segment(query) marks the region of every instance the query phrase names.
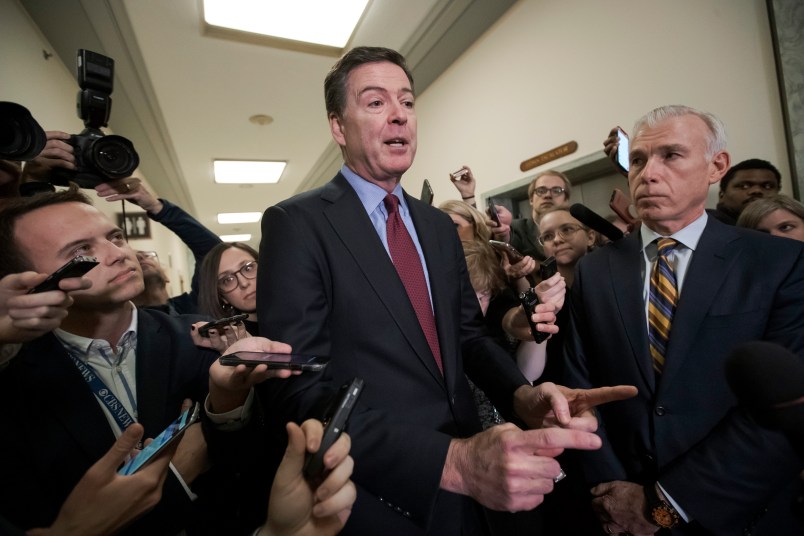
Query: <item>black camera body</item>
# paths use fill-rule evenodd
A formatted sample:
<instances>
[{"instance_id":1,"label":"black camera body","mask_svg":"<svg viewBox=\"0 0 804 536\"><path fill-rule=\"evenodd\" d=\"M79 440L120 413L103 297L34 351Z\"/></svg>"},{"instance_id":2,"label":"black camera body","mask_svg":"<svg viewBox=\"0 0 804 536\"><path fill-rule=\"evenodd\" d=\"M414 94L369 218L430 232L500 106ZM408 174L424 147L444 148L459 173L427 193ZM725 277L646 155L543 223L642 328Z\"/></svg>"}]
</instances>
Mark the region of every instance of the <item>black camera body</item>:
<instances>
[{"instance_id":1,"label":"black camera body","mask_svg":"<svg viewBox=\"0 0 804 536\"><path fill-rule=\"evenodd\" d=\"M111 95L113 87L114 60L106 56L79 48L77 56L77 76L80 89L77 96L77 114L83 121L86 128L79 134L71 135L68 143L74 147L76 170L57 169L53 171L50 183L65 186L70 182L74 182L83 188L93 188L101 183L130 176L139 164L139 157L131 141L121 136L105 134L99 129L108 125L112 102Z\"/></svg>"}]
</instances>

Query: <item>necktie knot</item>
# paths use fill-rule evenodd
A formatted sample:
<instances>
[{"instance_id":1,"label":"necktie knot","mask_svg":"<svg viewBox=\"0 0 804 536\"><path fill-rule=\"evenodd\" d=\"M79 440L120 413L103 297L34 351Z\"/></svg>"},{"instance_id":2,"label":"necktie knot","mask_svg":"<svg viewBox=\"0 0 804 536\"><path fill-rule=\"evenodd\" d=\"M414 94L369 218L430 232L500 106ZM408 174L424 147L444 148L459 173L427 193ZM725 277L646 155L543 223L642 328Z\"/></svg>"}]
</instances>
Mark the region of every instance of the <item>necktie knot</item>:
<instances>
[{"instance_id":1,"label":"necktie knot","mask_svg":"<svg viewBox=\"0 0 804 536\"><path fill-rule=\"evenodd\" d=\"M389 215L394 213L398 211L399 200L396 196L392 194L388 194L384 199L384 204L387 211Z\"/></svg>"},{"instance_id":2,"label":"necktie knot","mask_svg":"<svg viewBox=\"0 0 804 536\"><path fill-rule=\"evenodd\" d=\"M657 239L658 255L665 256L671 252L679 243L674 239L665 237Z\"/></svg>"}]
</instances>

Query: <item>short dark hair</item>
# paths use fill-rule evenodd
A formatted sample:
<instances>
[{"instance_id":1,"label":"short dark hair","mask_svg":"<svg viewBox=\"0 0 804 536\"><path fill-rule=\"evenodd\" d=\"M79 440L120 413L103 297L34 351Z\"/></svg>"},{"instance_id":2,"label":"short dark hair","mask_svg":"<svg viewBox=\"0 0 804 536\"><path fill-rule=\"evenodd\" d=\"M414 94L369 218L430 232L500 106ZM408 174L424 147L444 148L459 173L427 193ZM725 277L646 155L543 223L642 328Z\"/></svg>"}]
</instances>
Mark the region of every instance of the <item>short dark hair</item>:
<instances>
[{"instance_id":1,"label":"short dark hair","mask_svg":"<svg viewBox=\"0 0 804 536\"><path fill-rule=\"evenodd\" d=\"M204 258L201 264L199 279L199 294L198 298L199 312L213 317L217 319L237 314L233 307L225 307L218 286L218 273L220 265L220 259L225 251L232 248L240 249L250 254L254 260L258 260L258 252L247 244L239 242L219 243L210 250Z\"/></svg>"},{"instance_id":2,"label":"short dark hair","mask_svg":"<svg viewBox=\"0 0 804 536\"><path fill-rule=\"evenodd\" d=\"M71 183L68 189L55 192L44 192L28 197L22 197L11 199L0 210L0 242L3 246L4 252L0 257L0 278L13 273L17 273L34 269L31 261L24 255L15 238L15 229L17 221L25 215L39 209L54 205L73 202L93 205L91 199L82 192L76 185Z\"/></svg>"},{"instance_id":3,"label":"short dark hair","mask_svg":"<svg viewBox=\"0 0 804 536\"><path fill-rule=\"evenodd\" d=\"M364 46L354 48L341 57L326 76L324 84L326 112L328 117L333 114L340 117L346 105L346 88L348 76L352 70L364 64L370 63L389 62L398 66L404 71L410 83L411 90L414 90L413 76L408 68L404 57L398 52L389 48Z\"/></svg>"},{"instance_id":4,"label":"short dark hair","mask_svg":"<svg viewBox=\"0 0 804 536\"><path fill-rule=\"evenodd\" d=\"M720 190L721 192L725 191L728 185L734 177L736 173L743 170L762 169L768 170L772 172L776 179L780 190L781 186L781 175L778 169L768 161L760 159L747 159L731 167L722 178L720 182Z\"/></svg>"}]
</instances>

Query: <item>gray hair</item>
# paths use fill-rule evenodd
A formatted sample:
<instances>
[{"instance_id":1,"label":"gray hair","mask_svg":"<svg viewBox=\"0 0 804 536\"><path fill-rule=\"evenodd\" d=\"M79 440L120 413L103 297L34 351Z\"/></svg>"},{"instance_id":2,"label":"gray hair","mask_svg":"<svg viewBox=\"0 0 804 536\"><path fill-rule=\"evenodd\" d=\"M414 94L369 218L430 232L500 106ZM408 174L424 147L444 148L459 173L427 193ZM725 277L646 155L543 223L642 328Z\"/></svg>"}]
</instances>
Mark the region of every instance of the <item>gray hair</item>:
<instances>
[{"instance_id":1,"label":"gray hair","mask_svg":"<svg viewBox=\"0 0 804 536\"><path fill-rule=\"evenodd\" d=\"M707 126L709 131L707 138L707 151L706 156L709 161L717 152L725 150L727 141L725 127L722 121L712 114L707 112L703 112L687 106L679 105L667 105L655 109L649 112L636 121L632 130L632 137L636 138L641 130L645 128L652 128L664 121L671 118L692 115L699 117Z\"/></svg>"}]
</instances>

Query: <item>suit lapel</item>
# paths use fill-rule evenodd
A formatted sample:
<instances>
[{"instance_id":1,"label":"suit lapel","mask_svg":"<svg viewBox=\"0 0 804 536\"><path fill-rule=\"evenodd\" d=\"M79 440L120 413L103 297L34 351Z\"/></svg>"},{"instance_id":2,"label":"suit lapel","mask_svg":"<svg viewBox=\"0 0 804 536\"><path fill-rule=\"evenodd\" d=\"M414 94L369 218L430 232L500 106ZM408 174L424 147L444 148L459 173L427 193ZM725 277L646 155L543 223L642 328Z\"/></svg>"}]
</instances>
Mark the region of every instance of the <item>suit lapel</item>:
<instances>
[{"instance_id":1,"label":"suit lapel","mask_svg":"<svg viewBox=\"0 0 804 536\"><path fill-rule=\"evenodd\" d=\"M161 424L172 417L164 415L167 410L171 415L180 413L181 408L167 408L168 383L171 365L158 358L165 355L165 347L170 342L163 340L162 326L151 317L147 312L140 309L138 313L136 364L138 420L145 428L145 437L154 437L161 432Z\"/></svg>"},{"instance_id":2,"label":"suit lapel","mask_svg":"<svg viewBox=\"0 0 804 536\"><path fill-rule=\"evenodd\" d=\"M646 318L644 309L643 286L640 271L633 268L642 265L641 254L641 242L639 238L639 233L632 233L629 237L618 241L609 246L619 249L620 254L610 255L610 262L611 278L618 310L621 316L620 320L625 329L630 344L631 352L645 384L650 388L652 393L655 389L655 375L653 370L648 347ZM605 319L591 319L591 321L602 321Z\"/></svg>"},{"instance_id":3,"label":"suit lapel","mask_svg":"<svg viewBox=\"0 0 804 536\"><path fill-rule=\"evenodd\" d=\"M671 380L681 369L706 315L715 300L720 287L718 283L728 279L728 274L739 254L740 250L733 242L739 238L739 234L732 232L731 228L710 217L688 267L676 311L673 319L665 367L662 377L662 384L670 385Z\"/></svg>"},{"instance_id":4,"label":"suit lapel","mask_svg":"<svg viewBox=\"0 0 804 536\"><path fill-rule=\"evenodd\" d=\"M49 333L33 342L29 346L27 359L31 377L36 379L37 388L42 395L31 407L39 407L40 419L42 415L51 415L60 422L82 450L92 459L100 458L115 438L103 411L88 385L72 362L63 346L53 334ZM97 441L100 436L104 441Z\"/></svg>"},{"instance_id":5,"label":"suit lapel","mask_svg":"<svg viewBox=\"0 0 804 536\"><path fill-rule=\"evenodd\" d=\"M436 381L443 387L443 381L421 327L402 283L358 196L340 173L323 188L321 198L331 204L323 210L325 216L344 245L349 251L371 287L382 302L415 352L421 363L425 366Z\"/></svg>"}]
</instances>

